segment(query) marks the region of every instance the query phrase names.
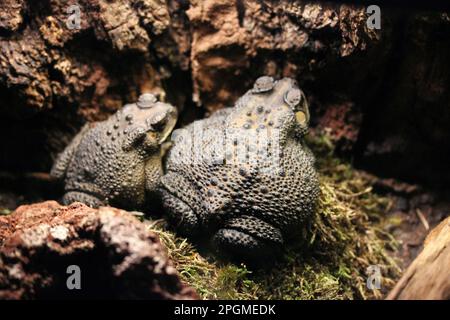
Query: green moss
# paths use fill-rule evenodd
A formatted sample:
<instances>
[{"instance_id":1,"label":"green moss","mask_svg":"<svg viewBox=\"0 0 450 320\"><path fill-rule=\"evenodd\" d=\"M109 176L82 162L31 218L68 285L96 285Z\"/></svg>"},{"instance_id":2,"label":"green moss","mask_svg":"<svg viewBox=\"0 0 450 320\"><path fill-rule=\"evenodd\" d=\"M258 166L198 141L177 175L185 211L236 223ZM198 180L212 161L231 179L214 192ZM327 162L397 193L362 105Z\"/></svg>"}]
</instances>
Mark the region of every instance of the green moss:
<instances>
[{"instance_id":1,"label":"green moss","mask_svg":"<svg viewBox=\"0 0 450 320\"><path fill-rule=\"evenodd\" d=\"M321 195L319 200L317 213L310 223L299 230L298 240L287 249L284 259L268 270L249 270L246 266L220 262L206 254L201 255L188 240L176 237L172 232L165 230L163 221L157 221L150 224L150 228L158 232L183 279L197 290L203 299L357 299L380 298L393 284L399 272L396 262L387 253L396 249L396 243L392 236L382 229L386 219L384 215L391 205L390 199L383 197L372 192L371 180L365 174L353 169L350 165L333 156L333 145L325 134L309 137L308 145L313 149L317 159L317 166L320 173L320 183ZM366 268L371 265L379 265L382 272L382 290L371 291L366 288Z\"/></svg>"}]
</instances>

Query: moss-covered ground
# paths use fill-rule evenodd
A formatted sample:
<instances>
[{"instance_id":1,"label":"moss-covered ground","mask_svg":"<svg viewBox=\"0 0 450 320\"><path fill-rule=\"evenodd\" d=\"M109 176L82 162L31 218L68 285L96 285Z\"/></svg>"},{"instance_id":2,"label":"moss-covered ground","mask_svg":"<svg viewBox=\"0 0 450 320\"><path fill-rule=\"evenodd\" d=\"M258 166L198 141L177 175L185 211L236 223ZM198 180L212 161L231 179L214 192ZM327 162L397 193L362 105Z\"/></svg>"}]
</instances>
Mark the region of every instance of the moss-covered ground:
<instances>
[{"instance_id":1,"label":"moss-covered ground","mask_svg":"<svg viewBox=\"0 0 450 320\"><path fill-rule=\"evenodd\" d=\"M283 259L270 268L253 270L242 264L238 265L221 261L208 254L200 254L196 247L187 240L176 236L165 228L162 221L149 222L149 228L158 232L183 280L195 288L204 299L373 299L382 298L398 276L399 269L389 253L396 249L396 243L392 236L382 229L387 219L386 214L391 204L390 199L373 193L370 180L350 165L334 156L334 147L326 135L309 136L308 144L316 155L320 179L321 196L319 200L317 213L312 221L299 231L301 240L287 248ZM367 268L372 265L380 266L382 275L381 290L369 290L366 285L368 276Z\"/></svg>"}]
</instances>

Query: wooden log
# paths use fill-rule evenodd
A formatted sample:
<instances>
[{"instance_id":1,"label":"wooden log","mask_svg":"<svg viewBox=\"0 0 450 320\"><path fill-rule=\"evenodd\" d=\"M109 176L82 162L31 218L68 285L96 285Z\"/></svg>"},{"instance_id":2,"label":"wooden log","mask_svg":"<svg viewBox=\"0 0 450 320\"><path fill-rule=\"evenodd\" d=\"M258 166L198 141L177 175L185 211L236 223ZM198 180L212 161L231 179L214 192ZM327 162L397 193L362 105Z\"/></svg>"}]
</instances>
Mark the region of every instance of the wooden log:
<instances>
[{"instance_id":1,"label":"wooden log","mask_svg":"<svg viewBox=\"0 0 450 320\"><path fill-rule=\"evenodd\" d=\"M388 300L435 299L444 300L450 299L450 217L448 217L432 230L425 240L424 249L408 268L403 276L387 297Z\"/></svg>"}]
</instances>

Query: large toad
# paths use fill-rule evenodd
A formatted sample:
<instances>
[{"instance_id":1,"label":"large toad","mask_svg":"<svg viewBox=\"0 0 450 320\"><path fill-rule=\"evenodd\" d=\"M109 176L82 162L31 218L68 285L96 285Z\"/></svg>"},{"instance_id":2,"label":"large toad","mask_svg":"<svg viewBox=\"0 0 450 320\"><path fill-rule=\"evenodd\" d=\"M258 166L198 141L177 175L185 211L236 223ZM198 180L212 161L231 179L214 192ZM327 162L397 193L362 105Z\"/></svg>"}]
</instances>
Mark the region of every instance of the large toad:
<instances>
[{"instance_id":1,"label":"large toad","mask_svg":"<svg viewBox=\"0 0 450 320\"><path fill-rule=\"evenodd\" d=\"M302 140L308 129L309 115L306 98L293 79L287 78L278 81L266 76L258 79L251 90L239 99L234 107L222 109L206 119L197 121L182 129L175 130L172 136L173 146L167 157L164 175L161 180L161 191L169 219L181 233L187 236L211 236L219 251L244 260L272 257L280 252L285 241L292 235L299 233L299 226L313 214L318 193L318 180L314 165L314 157Z\"/></svg>"},{"instance_id":2,"label":"large toad","mask_svg":"<svg viewBox=\"0 0 450 320\"><path fill-rule=\"evenodd\" d=\"M171 105L157 101L154 95L148 93L140 96L137 103L127 105L104 121L85 125L81 131L58 157L51 171L51 176L64 181L65 193L62 200L65 205L75 201L82 202L90 206L111 205L129 209L138 209L143 207L146 201L154 195L162 173L161 154L161 145L172 131L177 119L177 110Z\"/></svg>"}]
</instances>

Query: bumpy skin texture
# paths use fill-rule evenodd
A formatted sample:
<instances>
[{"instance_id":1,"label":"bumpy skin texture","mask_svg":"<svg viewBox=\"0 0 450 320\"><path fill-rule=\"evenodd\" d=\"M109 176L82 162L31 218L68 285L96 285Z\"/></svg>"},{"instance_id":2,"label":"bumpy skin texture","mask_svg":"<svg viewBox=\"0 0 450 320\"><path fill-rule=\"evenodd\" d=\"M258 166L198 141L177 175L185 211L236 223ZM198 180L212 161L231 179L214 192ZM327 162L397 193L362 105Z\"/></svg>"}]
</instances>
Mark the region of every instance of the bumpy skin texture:
<instances>
[{"instance_id":1,"label":"bumpy skin texture","mask_svg":"<svg viewBox=\"0 0 450 320\"><path fill-rule=\"evenodd\" d=\"M82 202L90 206L111 205L127 209L138 209L143 208L147 199L156 189L162 174L161 153L160 147L172 130L176 122L177 116L177 109L168 104L157 102L155 97L151 94L144 94L139 97L138 103L126 105L105 121L86 125L58 157L51 171L53 177L64 180L65 194L62 201L65 205L77 201Z\"/></svg>"},{"instance_id":2,"label":"bumpy skin texture","mask_svg":"<svg viewBox=\"0 0 450 320\"><path fill-rule=\"evenodd\" d=\"M210 235L220 252L245 260L256 260L279 253L286 239L298 232L300 224L313 214L318 193L318 180L314 165L314 157L301 138L307 133L309 118L308 105L306 99L294 80L286 78L275 82L271 77L261 77L255 82L254 87L238 100L234 107L220 110L207 119L197 121L184 128L174 131L172 136L173 146L168 155L165 167L165 174L161 180L161 194L170 219L182 234L189 236Z\"/></svg>"}]
</instances>

